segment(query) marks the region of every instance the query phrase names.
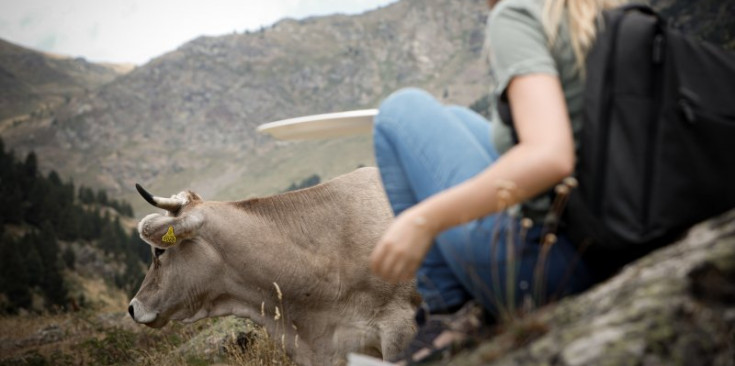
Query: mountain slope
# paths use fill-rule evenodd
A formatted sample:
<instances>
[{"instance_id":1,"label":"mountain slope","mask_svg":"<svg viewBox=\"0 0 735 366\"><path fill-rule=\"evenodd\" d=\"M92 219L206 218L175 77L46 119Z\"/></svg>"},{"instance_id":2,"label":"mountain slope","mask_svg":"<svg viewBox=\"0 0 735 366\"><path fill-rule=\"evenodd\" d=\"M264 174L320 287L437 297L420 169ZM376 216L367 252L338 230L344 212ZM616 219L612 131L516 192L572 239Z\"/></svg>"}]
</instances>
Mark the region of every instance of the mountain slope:
<instances>
[{"instance_id":1,"label":"mountain slope","mask_svg":"<svg viewBox=\"0 0 735 366\"><path fill-rule=\"evenodd\" d=\"M456 103L469 104L487 91L489 78L480 56L487 8L484 1L405 0L384 8L356 16L339 15L301 20L285 20L257 33L198 38L69 103L56 112L56 118L40 118L4 133L7 143L22 151L33 148L60 172L93 185L108 187L114 192L131 192L134 181L144 183L165 194L188 187L200 188L206 196L232 198L250 193L268 193L283 189L292 181L315 173L327 178L372 161L369 138L278 145L253 130L261 123L295 116L377 106L381 99L400 87L421 86ZM299 161L302 173L288 171L293 175L245 192L243 182L250 187L270 178L276 168L280 171L293 162L294 156L304 159L327 159L320 161ZM333 162L340 167L328 168Z\"/></svg>"},{"instance_id":2,"label":"mountain slope","mask_svg":"<svg viewBox=\"0 0 735 366\"><path fill-rule=\"evenodd\" d=\"M4 124L0 131L8 145L24 153L34 148L48 168L89 185L106 188L136 203L137 210L143 207L143 200L133 199L135 181L163 195L191 187L207 198L232 199L277 192L313 173L327 179L360 166L373 164L371 142L369 136L323 141L283 143L255 133L255 127L261 123L303 115L375 107L392 91L409 86L421 86L447 102L468 105L487 93L491 79L481 56L487 10L486 1L403 0L386 7L355 16L338 15L297 20L285 20L258 32L198 38L120 77L67 99L51 113L38 113L22 123ZM735 29L730 17L735 1L653 0L653 4L680 29L732 48ZM23 77L14 89L23 94L35 87ZM0 82L9 83L5 64L0 61Z\"/></svg>"},{"instance_id":3,"label":"mountain slope","mask_svg":"<svg viewBox=\"0 0 735 366\"><path fill-rule=\"evenodd\" d=\"M71 58L46 54L21 47L0 39L0 121L12 117L21 118L25 114L33 112L47 111L54 108L75 94L81 93L111 81L125 71L111 65L110 66L90 63L80 58Z\"/></svg>"}]
</instances>

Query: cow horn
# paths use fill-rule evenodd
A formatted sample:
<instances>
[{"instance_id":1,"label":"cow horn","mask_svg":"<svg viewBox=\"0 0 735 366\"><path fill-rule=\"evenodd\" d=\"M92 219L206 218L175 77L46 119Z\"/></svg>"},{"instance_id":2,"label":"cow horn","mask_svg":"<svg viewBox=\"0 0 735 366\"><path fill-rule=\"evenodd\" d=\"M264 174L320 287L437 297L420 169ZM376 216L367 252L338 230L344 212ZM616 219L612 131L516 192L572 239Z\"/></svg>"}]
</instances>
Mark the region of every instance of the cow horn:
<instances>
[{"instance_id":1,"label":"cow horn","mask_svg":"<svg viewBox=\"0 0 735 366\"><path fill-rule=\"evenodd\" d=\"M136 183L135 187L140 194L147 202L156 207L167 210L171 212L175 212L179 210L183 204L182 200L171 198L166 198L162 197L154 196L146 190L140 185Z\"/></svg>"}]
</instances>

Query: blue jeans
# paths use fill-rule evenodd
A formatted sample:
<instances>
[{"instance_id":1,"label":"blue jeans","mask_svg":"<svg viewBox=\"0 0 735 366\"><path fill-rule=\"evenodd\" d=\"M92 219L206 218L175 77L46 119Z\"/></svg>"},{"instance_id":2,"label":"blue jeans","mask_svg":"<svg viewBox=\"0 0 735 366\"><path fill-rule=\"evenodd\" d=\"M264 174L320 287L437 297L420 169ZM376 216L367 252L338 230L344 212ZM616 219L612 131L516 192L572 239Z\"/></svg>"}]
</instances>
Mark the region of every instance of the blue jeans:
<instances>
[{"instance_id":1,"label":"blue jeans","mask_svg":"<svg viewBox=\"0 0 735 366\"><path fill-rule=\"evenodd\" d=\"M493 315L511 310L526 299L539 303L582 290L589 286L590 278L577 250L564 235L559 235L557 241L544 250L540 242L544 230L539 223L526 230L520 228L519 220L503 213L484 217L441 233L426 256L417 274L418 289L430 313L457 307L471 299L478 301ZM442 105L426 92L415 89L404 89L393 94L382 103L375 121L374 140L376 159L387 196L396 215L432 195L462 182L481 172L498 159L499 155L492 145L490 126L485 118L464 107Z\"/></svg>"}]
</instances>

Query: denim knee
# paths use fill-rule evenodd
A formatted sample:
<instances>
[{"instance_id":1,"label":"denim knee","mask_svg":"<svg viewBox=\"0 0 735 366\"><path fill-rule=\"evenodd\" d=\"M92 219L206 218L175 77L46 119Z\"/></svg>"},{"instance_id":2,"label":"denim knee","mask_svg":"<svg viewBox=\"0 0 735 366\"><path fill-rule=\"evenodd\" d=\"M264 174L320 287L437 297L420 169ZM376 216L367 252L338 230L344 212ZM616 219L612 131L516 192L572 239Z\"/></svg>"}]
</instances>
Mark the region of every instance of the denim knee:
<instances>
[{"instance_id":1,"label":"denim knee","mask_svg":"<svg viewBox=\"0 0 735 366\"><path fill-rule=\"evenodd\" d=\"M414 88L405 88L393 93L381 103L378 114L375 119L375 133L383 133L392 129L392 125L399 124L404 128L418 127L420 123L428 122L421 118L416 118L416 111L426 108L430 105L439 105L439 102L430 94L422 89Z\"/></svg>"}]
</instances>

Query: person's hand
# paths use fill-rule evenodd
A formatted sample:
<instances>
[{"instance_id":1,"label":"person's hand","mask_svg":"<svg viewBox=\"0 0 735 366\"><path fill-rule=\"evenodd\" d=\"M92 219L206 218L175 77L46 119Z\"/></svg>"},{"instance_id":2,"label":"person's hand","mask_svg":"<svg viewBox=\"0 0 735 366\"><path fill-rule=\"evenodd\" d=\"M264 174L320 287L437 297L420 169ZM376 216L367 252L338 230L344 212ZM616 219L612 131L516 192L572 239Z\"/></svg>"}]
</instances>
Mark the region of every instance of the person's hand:
<instances>
[{"instance_id":1,"label":"person's hand","mask_svg":"<svg viewBox=\"0 0 735 366\"><path fill-rule=\"evenodd\" d=\"M412 280L421 262L431 246L436 235L424 218L407 211L395 219L376 246L370 258L370 268L378 276L391 283Z\"/></svg>"}]
</instances>

